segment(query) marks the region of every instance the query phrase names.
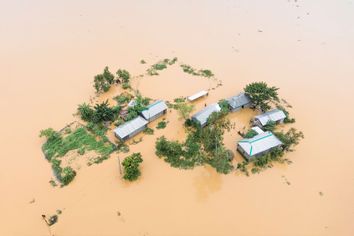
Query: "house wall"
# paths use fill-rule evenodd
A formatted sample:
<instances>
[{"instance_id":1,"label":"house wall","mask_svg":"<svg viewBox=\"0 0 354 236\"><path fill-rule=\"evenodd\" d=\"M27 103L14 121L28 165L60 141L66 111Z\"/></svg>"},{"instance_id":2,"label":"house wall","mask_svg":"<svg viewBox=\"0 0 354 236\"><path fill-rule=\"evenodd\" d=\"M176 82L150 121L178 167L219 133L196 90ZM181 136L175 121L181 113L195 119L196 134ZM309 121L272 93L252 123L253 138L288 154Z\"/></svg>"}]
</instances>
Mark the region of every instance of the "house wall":
<instances>
[{"instance_id":1,"label":"house wall","mask_svg":"<svg viewBox=\"0 0 354 236\"><path fill-rule=\"evenodd\" d=\"M147 128L147 125L146 125L141 128L137 130L129 135L124 137L119 137L115 132L115 135L119 140L124 141L125 141L133 137L139 133L143 131Z\"/></svg>"},{"instance_id":2,"label":"house wall","mask_svg":"<svg viewBox=\"0 0 354 236\"><path fill-rule=\"evenodd\" d=\"M229 105L229 110L230 108L231 112L235 112L241 110L243 108L247 108L251 107L252 104L250 103L243 105L243 107L241 106L234 108L233 107Z\"/></svg>"}]
</instances>

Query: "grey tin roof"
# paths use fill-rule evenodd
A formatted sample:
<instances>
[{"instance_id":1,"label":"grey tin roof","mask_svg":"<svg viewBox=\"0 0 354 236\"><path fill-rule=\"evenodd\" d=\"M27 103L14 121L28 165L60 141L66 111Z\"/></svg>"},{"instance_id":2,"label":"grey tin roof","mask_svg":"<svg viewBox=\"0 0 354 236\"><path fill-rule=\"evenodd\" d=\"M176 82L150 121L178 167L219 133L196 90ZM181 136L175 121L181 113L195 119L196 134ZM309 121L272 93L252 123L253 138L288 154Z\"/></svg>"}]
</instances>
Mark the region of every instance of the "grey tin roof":
<instances>
[{"instance_id":1,"label":"grey tin roof","mask_svg":"<svg viewBox=\"0 0 354 236\"><path fill-rule=\"evenodd\" d=\"M193 101L201 97L208 95L208 91L204 90L198 92L197 93L192 95L187 98L188 101Z\"/></svg>"},{"instance_id":2,"label":"grey tin roof","mask_svg":"<svg viewBox=\"0 0 354 236\"><path fill-rule=\"evenodd\" d=\"M248 104L252 102L251 101L249 97L244 93L243 92L235 96L228 98L227 101L232 108L237 108Z\"/></svg>"},{"instance_id":3,"label":"grey tin roof","mask_svg":"<svg viewBox=\"0 0 354 236\"><path fill-rule=\"evenodd\" d=\"M272 133L268 131L257 135L252 138L248 139L244 139L238 142L239 146L250 156L253 156L263 152L269 150L282 144L282 142Z\"/></svg>"},{"instance_id":4,"label":"grey tin roof","mask_svg":"<svg viewBox=\"0 0 354 236\"><path fill-rule=\"evenodd\" d=\"M127 122L117 127L114 131L116 135L123 139L124 138L128 136L148 124L148 123L145 119L140 116L139 116L134 119Z\"/></svg>"},{"instance_id":5,"label":"grey tin roof","mask_svg":"<svg viewBox=\"0 0 354 236\"><path fill-rule=\"evenodd\" d=\"M286 116L285 114L282 110L276 109L275 109L257 116L254 118L260 121L260 122L263 126L267 124L269 121L273 121L275 122L283 119L287 117Z\"/></svg>"},{"instance_id":6,"label":"grey tin roof","mask_svg":"<svg viewBox=\"0 0 354 236\"><path fill-rule=\"evenodd\" d=\"M159 100L149 105L146 109L141 112L143 117L148 120L152 117L162 112L168 108L165 102L161 100Z\"/></svg>"},{"instance_id":7,"label":"grey tin roof","mask_svg":"<svg viewBox=\"0 0 354 236\"><path fill-rule=\"evenodd\" d=\"M196 119L201 125L202 125L206 124L207 120L212 113L215 112L219 112L221 109L219 105L220 104L215 103L206 107L192 116L192 118Z\"/></svg>"}]
</instances>

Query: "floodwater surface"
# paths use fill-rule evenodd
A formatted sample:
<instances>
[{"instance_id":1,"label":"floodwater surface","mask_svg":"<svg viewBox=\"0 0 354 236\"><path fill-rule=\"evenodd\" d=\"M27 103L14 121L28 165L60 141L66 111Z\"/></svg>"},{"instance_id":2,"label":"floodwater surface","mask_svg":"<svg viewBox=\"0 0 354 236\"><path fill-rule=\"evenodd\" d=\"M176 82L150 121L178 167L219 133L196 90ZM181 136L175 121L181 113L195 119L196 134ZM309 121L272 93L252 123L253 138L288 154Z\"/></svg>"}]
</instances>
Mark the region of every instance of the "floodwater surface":
<instances>
[{"instance_id":1,"label":"floodwater surface","mask_svg":"<svg viewBox=\"0 0 354 236\"><path fill-rule=\"evenodd\" d=\"M354 57L354 2L350 0L318 0L306 1L274 0L164 1L160 0L144 1L5 1L0 1L0 105L1 115L0 190L0 235L55 235L59 236L116 235L148 236L171 235L305 235L354 235L354 147L353 143ZM192 170L176 170L154 155L154 144L157 137L164 135L172 139L184 139L182 122L174 110L165 116L169 123L165 130L155 130L154 136L143 136L143 142L131 146L131 152L141 152L144 160L141 166L142 176L138 181L129 184L121 181L116 154L101 164L81 169L73 182L65 188L53 188L48 182L52 177L51 167L40 150L44 140L37 137L40 130L49 127L59 129L72 121L78 104L89 100L94 94L92 83L94 75L101 72L107 64L113 72L123 67L135 75L143 74L149 65L161 59L176 57L182 62L198 68L211 69L223 85L210 92L210 96L196 103L196 111L205 105L236 94L248 83L261 80L280 88L279 94L294 107L289 111L296 119L295 127L303 131L306 138L287 157L294 162L289 166L277 165L261 173L247 177L235 172L228 175L219 175L211 167L199 167ZM193 77L182 72L177 65L162 72L160 76L134 79L133 84L143 95L156 99L171 100L176 97L190 95L200 90L214 88L215 81ZM247 109L229 116L238 129L248 125L249 119L257 113ZM62 212L57 223L49 229L41 218L42 214L54 214L59 208ZM234 151L239 136L233 131L225 135L225 145ZM106 96L113 96L117 92L113 89ZM243 159L237 153L235 163ZM139 64L142 58L148 65ZM128 154L119 154L120 159Z\"/></svg>"}]
</instances>

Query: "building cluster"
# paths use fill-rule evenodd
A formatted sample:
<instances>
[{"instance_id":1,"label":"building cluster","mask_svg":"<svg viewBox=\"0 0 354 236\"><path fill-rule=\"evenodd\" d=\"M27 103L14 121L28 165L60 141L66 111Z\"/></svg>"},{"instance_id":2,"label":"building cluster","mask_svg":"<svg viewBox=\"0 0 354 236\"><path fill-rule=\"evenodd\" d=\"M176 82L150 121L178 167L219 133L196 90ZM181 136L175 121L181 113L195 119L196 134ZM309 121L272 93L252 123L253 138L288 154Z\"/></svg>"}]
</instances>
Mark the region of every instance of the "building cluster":
<instances>
[{"instance_id":1,"label":"building cluster","mask_svg":"<svg viewBox=\"0 0 354 236\"><path fill-rule=\"evenodd\" d=\"M282 123L286 117L285 113L281 110L275 109L268 112L255 116L253 120L253 125L252 129L257 133L254 137L240 140L237 144L237 150L248 160L261 156L282 145L282 143L272 132L268 131L264 132L262 128L271 122L277 124ZM148 124L149 123L165 114L168 107L164 101L159 100L151 104L144 110L140 112L139 116L117 127L114 131L116 137L122 141L125 141L146 129ZM226 99L230 111L234 112L244 108L252 107L252 103L248 95L243 92L235 96ZM221 111L221 107L218 103L214 103L207 106L192 116L192 120L199 124L202 127L206 126L208 119L212 113ZM187 101L194 101L200 98L208 95L208 91L201 91L191 96L187 97ZM129 103L129 106L134 106L133 102Z\"/></svg>"},{"instance_id":2,"label":"building cluster","mask_svg":"<svg viewBox=\"0 0 354 236\"><path fill-rule=\"evenodd\" d=\"M163 115L167 112L167 108L168 108L165 102L160 100L153 103L146 107L146 109L141 112L137 117L117 127L114 131L115 135L119 140L124 141L136 135L146 129L148 124L149 123Z\"/></svg>"}]
</instances>

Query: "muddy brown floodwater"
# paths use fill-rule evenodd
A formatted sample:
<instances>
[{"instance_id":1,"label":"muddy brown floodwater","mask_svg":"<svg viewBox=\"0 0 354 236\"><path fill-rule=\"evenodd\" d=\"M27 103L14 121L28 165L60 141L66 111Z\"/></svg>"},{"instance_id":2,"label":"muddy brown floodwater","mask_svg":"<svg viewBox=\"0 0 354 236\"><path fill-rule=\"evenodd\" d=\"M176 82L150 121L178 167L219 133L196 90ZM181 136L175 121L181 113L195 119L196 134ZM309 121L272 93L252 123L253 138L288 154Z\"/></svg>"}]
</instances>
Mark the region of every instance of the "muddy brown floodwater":
<instances>
[{"instance_id":1,"label":"muddy brown floodwater","mask_svg":"<svg viewBox=\"0 0 354 236\"><path fill-rule=\"evenodd\" d=\"M0 235L44 235L70 236L89 235L162 235L336 235L354 236L354 141L353 137L354 65L354 3L350 0L275 1L246 0L192 1L35 1L0 1L0 105L1 115L0 190ZM139 63L142 58L150 64L162 58L175 56L189 65L211 69L223 83L222 87L212 91L208 97L197 104L197 108L241 91L245 84L255 81L265 81L280 88L280 95L294 107L291 112L297 121L295 126L304 132L305 138L293 153L287 154L294 163L288 166L276 166L259 174L246 177L239 174L219 175L212 168L200 167L189 171L174 169L154 155L154 141L162 134L175 139L183 139L182 121L178 120L175 112L168 113L166 118L170 122L165 130L157 130L154 136L145 136L143 142L133 146L131 151L139 151L143 154L142 176L136 183L126 184L120 178L116 155L99 165L83 168L72 183L64 188L52 188L48 182L52 177L51 167L41 152L42 140L37 137L40 130L49 127L59 129L70 122L78 104L88 100L94 93L92 86L93 75L100 73L106 64L114 71L119 68L125 68L135 75L143 73L147 66ZM199 78L191 78L173 66L158 77L148 77L132 82L145 95L153 98L170 99L213 87L212 82ZM249 109L230 116L238 128L245 126L254 112ZM58 208L62 211L57 224L48 229L41 218L42 214L54 214ZM235 131L225 135L225 144L234 151L237 135ZM242 158L237 154L236 162Z\"/></svg>"}]
</instances>

